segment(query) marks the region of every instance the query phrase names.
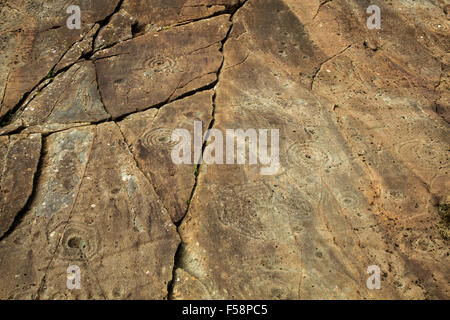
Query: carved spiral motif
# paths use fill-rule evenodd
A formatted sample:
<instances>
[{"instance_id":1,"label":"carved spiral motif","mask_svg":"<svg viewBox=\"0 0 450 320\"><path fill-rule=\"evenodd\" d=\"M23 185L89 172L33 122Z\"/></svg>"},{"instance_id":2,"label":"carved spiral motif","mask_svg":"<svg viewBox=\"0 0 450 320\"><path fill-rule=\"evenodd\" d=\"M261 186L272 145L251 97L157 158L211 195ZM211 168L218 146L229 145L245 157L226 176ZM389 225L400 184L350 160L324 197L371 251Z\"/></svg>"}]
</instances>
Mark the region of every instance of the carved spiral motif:
<instances>
[{"instance_id":1,"label":"carved spiral motif","mask_svg":"<svg viewBox=\"0 0 450 320\"><path fill-rule=\"evenodd\" d=\"M325 152L318 148L309 145L303 144L294 144L288 148L288 158L289 164L295 167L299 166L304 167L320 167L326 165L330 160L329 156Z\"/></svg>"},{"instance_id":2,"label":"carved spiral motif","mask_svg":"<svg viewBox=\"0 0 450 320\"><path fill-rule=\"evenodd\" d=\"M94 228L84 224L76 222L72 222L68 224L62 223L53 230L49 230L47 235L49 244L49 250L53 253L56 249L56 256L63 260L74 261L80 261L91 258L98 252L100 245L100 238L97 230ZM58 245L60 238L61 236L61 243Z\"/></svg>"},{"instance_id":3,"label":"carved spiral motif","mask_svg":"<svg viewBox=\"0 0 450 320\"><path fill-rule=\"evenodd\" d=\"M339 203L343 208L353 210L358 209L358 206L359 208L361 202L357 195L351 192L342 192L344 193L340 193L337 197L337 199Z\"/></svg>"},{"instance_id":4,"label":"carved spiral motif","mask_svg":"<svg viewBox=\"0 0 450 320\"><path fill-rule=\"evenodd\" d=\"M164 148L169 149L175 146L179 142L170 140L172 135L172 130L165 128L157 128L146 132L142 138L142 142L145 147L150 149L155 147L160 148Z\"/></svg>"},{"instance_id":5,"label":"carved spiral motif","mask_svg":"<svg viewBox=\"0 0 450 320\"><path fill-rule=\"evenodd\" d=\"M427 29L431 30L434 32L442 34L448 34L450 31L450 24L446 21L435 19L426 19L423 22Z\"/></svg>"},{"instance_id":6,"label":"carved spiral motif","mask_svg":"<svg viewBox=\"0 0 450 320\"><path fill-rule=\"evenodd\" d=\"M171 58L166 56L158 56L153 58L152 58L145 61L145 66L146 70L152 70L153 72L160 73L169 73L174 72L175 66L176 66L176 62Z\"/></svg>"},{"instance_id":7,"label":"carved spiral motif","mask_svg":"<svg viewBox=\"0 0 450 320\"><path fill-rule=\"evenodd\" d=\"M449 159L449 155L448 151L442 150L442 147L432 143L425 143L419 140L414 140L403 143L398 144L393 148L398 155L412 166L420 168L419 170L432 171L438 171L438 169L444 167L448 167Z\"/></svg>"}]
</instances>

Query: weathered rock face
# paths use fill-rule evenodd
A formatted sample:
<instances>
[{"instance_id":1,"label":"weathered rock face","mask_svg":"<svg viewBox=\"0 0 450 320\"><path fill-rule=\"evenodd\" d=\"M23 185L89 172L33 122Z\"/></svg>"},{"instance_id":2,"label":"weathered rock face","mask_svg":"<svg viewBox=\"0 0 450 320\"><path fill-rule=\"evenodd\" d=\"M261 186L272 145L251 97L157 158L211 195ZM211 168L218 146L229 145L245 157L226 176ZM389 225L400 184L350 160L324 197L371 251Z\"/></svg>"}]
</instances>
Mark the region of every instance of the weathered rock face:
<instances>
[{"instance_id":1,"label":"weathered rock face","mask_svg":"<svg viewBox=\"0 0 450 320\"><path fill-rule=\"evenodd\" d=\"M13 110L23 97L37 85L41 79L51 75L51 71L58 63L65 53L87 33L96 21L101 21L113 12L119 0L108 1L86 0L78 1L83 8L83 26L80 30L76 29L70 30L65 27L67 17L66 8L70 5L68 1L59 1L43 2L35 0L13 0L1 7L0 18L2 25L0 32L0 50L2 54L0 62L0 94L1 100L0 117Z\"/></svg>"},{"instance_id":2,"label":"weathered rock face","mask_svg":"<svg viewBox=\"0 0 450 320\"><path fill-rule=\"evenodd\" d=\"M0 48L0 90L2 126L0 130L0 268L2 272L0 299L450 299L448 210L450 201L449 158L449 5L444 1L373 1L348 0L320 1L275 0L79 1L83 17L81 30L68 30L65 25L67 1L57 0L45 4L35 1L10 1L0 5ZM237 164L240 147L228 149L226 130L255 130L256 140L244 139L244 163ZM190 133L188 162L175 163L172 150L187 140L171 139L175 128ZM368 29L366 9L373 3L381 8L381 29ZM372 291L367 287L369 265L381 269L381 289ZM68 266L81 270L81 289L68 289ZM201 123L197 130L215 129L196 140L194 123ZM199 149L210 157L198 166L195 162ZM263 156L265 134L270 160ZM236 154L227 165L230 149Z\"/></svg>"},{"instance_id":3,"label":"weathered rock face","mask_svg":"<svg viewBox=\"0 0 450 320\"><path fill-rule=\"evenodd\" d=\"M191 91L210 85L216 80L216 73L222 62L222 55L219 50L221 42L225 37L229 28L228 15L221 16L174 28L158 33L150 33L119 44L98 54L94 55L95 63L98 73L99 87L107 110L113 118L138 111L167 102Z\"/></svg>"},{"instance_id":4,"label":"weathered rock face","mask_svg":"<svg viewBox=\"0 0 450 320\"><path fill-rule=\"evenodd\" d=\"M217 87L214 128L223 131L227 128L279 128L281 168L278 174L270 177L260 176L257 168L205 165L201 167L198 184L190 209L180 228L183 244L178 267L183 270L175 280L173 298L186 298L192 295L207 298L431 298L448 298L448 243L441 238L436 227L439 220L435 202L445 202L449 190L448 167L448 123L433 111L440 93L433 91L439 84L443 60L442 49L448 46L439 34L429 34L431 47L425 47L412 38L413 25L399 26L395 24L398 8L385 8L390 14L384 33L369 34L360 23L361 34L345 30L365 17L363 6L356 2L337 2L309 11L311 17L306 17L307 5L269 1L250 1L233 17L233 28L224 48L225 62ZM384 271L381 292L365 290L366 268L376 264ZM406 34L403 44L398 44L398 34ZM366 47L378 41L382 49ZM428 35L430 31L426 25L422 32ZM443 16L440 23L447 25ZM330 38L336 41L330 47ZM413 55L406 56L409 48Z\"/></svg>"},{"instance_id":5,"label":"weathered rock face","mask_svg":"<svg viewBox=\"0 0 450 320\"><path fill-rule=\"evenodd\" d=\"M134 17L130 15L127 11L122 9L114 14L111 18L110 22L104 27L101 30L98 34L94 45L96 50L103 49L111 46L119 42L131 39L133 37L132 30L132 25L136 22Z\"/></svg>"},{"instance_id":6,"label":"weathered rock face","mask_svg":"<svg viewBox=\"0 0 450 320\"><path fill-rule=\"evenodd\" d=\"M40 156L41 146L41 136L38 134L28 136L20 135L12 135L8 137L0 137L0 163L2 163L0 192L1 196L0 203L0 238L8 231L17 215L24 207L28 200L32 192L33 186L33 180L37 167Z\"/></svg>"},{"instance_id":7,"label":"weathered rock face","mask_svg":"<svg viewBox=\"0 0 450 320\"><path fill-rule=\"evenodd\" d=\"M14 233L0 243L1 258L0 263L5 276L13 280L1 288L1 297L8 298L12 294L23 294L28 297L44 299L75 298L107 298L162 299L167 296L167 285L172 276L173 259L178 245L178 236L167 212L143 173L139 170L125 142L118 126L114 122L51 134L47 139L41 174L37 186L37 193L27 215ZM81 290L68 291L66 285L66 270L69 265L77 265L83 272L83 286ZM17 257L16 264L11 264L10 257ZM20 292L10 292L17 287Z\"/></svg>"},{"instance_id":8,"label":"weathered rock face","mask_svg":"<svg viewBox=\"0 0 450 320\"><path fill-rule=\"evenodd\" d=\"M226 13L231 11L243 2L242 0L174 0L170 1L160 0L124 0L122 7L136 19L134 28L136 34L141 34L150 31L155 31L167 28L174 25L183 24L223 13Z\"/></svg>"},{"instance_id":9,"label":"weathered rock face","mask_svg":"<svg viewBox=\"0 0 450 320\"><path fill-rule=\"evenodd\" d=\"M171 150L177 143L171 140L172 131L177 128L183 128L194 132L194 121L201 121L203 133L207 130L212 119L211 110L213 90L203 92L169 104L157 111L153 109L131 115L123 120L119 124L140 168L146 173L171 216L174 221L180 221L185 215L195 181L195 164L179 166L173 163L171 157Z\"/></svg>"},{"instance_id":10,"label":"weathered rock face","mask_svg":"<svg viewBox=\"0 0 450 320\"><path fill-rule=\"evenodd\" d=\"M98 90L94 65L91 61L84 61L74 65L67 71L58 75L51 84L44 88L41 92L37 93L35 98L24 108L17 121L21 121L24 126L34 126L46 124L61 124L87 122L94 122L107 119L109 115L105 110Z\"/></svg>"}]
</instances>

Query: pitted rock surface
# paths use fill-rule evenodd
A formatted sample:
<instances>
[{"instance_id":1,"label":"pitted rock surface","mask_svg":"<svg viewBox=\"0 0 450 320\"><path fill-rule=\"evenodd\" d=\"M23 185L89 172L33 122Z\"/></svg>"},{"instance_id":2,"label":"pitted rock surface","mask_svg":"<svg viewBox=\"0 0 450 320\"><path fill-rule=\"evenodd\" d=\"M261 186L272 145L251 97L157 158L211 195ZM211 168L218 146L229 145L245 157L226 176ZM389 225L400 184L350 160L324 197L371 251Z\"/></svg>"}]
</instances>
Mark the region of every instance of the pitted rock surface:
<instances>
[{"instance_id":1,"label":"pitted rock surface","mask_svg":"<svg viewBox=\"0 0 450 320\"><path fill-rule=\"evenodd\" d=\"M288 0L90 0L70 1L0 0L0 196L0 299L450 299L449 229L450 185L449 173L450 139L449 68L450 30L448 1ZM217 158L222 132L224 145L228 129L255 130L259 135L257 152L261 152L261 134L267 133L268 153L278 149L279 163L270 170L267 163L250 164L251 151L241 164L195 162L198 150ZM173 150L181 141L172 134L179 128L191 133L189 163L174 163ZM82 16L80 30L66 28L67 6L79 4ZM381 8L381 29L368 29L366 9L373 3ZM371 291L367 286L368 266L378 266L381 271L381 289ZM81 271L81 289L67 288L67 267L76 265ZM194 131L210 132L195 143ZM244 144L246 153L253 145L251 137Z\"/></svg>"}]
</instances>

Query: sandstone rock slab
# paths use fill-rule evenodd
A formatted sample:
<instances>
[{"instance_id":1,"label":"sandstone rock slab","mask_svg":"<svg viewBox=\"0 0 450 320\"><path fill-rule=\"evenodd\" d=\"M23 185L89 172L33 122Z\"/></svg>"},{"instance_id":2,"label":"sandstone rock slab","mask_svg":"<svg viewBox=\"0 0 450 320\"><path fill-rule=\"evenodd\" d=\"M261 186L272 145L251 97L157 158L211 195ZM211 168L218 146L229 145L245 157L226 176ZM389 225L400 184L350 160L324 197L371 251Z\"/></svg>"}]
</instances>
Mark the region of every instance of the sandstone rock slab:
<instances>
[{"instance_id":1,"label":"sandstone rock slab","mask_svg":"<svg viewBox=\"0 0 450 320\"><path fill-rule=\"evenodd\" d=\"M117 124L110 123L101 125L79 128L53 134L48 137L42 172L38 182L38 191L30 209L17 229L1 242L2 259L0 260L6 281L2 283L0 291L2 297L7 298L15 295L18 287L27 298L52 299L82 298L111 299L144 299L164 299L167 295L167 285L172 276L173 259L178 243L178 237L169 216L146 178L138 168L124 141ZM66 268L70 265L77 265L81 270L81 290L70 291L66 286L67 276ZM8 262L11 257L17 257L19 266L13 267ZM32 237L23 238L23 232L30 233ZM104 161L105 154L110 159L109 163Z\"/></svg>"},{"instance_id":2,"label":"sandstone rock slab","mask_svg":"<svg viewBox=\"0 0 450 320\"><path fill-rule=\"evenodd\" d=\"M109 114L105 111L97 85L95 65L90 61L84 61L74 65L67 71L56 76L53 81L40 91L36 93L34 98L26 105L20 115L16 116L18 121L22 121L25 126L33 126L45 124L71 124L102 121L109 118Z\"/></svg>"},{"instance_id":3,"label":"sandstone rock slab","mask_svg":"<svg viewBox=\"0 0 450 320\"><path fill-rule=\"evenodd\" d=\"M21 99L44 79L57 64L66 52L89 31L96 22L102 20L113 12L119 1L97 1L87 0L80 3L83 13L83 22L81 30L69 30L66 26L67 15L66 10L69 4L65 1L54 1L51 5L32 0L17 0L8 2L7 6L3 7L0 13L0 19L3 23L0 29L0 47L3 53L1 62L0 91L1 102L0 113L1 118L14 109Z\"/></svg>"},{"instance_id":4,"label":"sandstone rock slab","mask_svg":"<svg viewBox=\"0 0 450 320\"><path fill-rule=\"evenodd\" d=\"M178 128L194 132L194 121L202 121L202 132L206 132L212 119L212 103L213 91L205 91L167 105L157 111L153 109L129 116L119 123L139 166L152 182L155 189L174 221L181 221L187 210L188 204L195 181L195 171L196 165L192 159L191 165L175 165L171 157L172 148L179 142L171 140L173 131ZM194 142L189 141L191 154L194 154Z\"/></svg>"},{"instance_id":5,"label":"sandstone rock slab","mask_svg":"<svg viewBox=\"0 0 450 320\"><path fill-rule=\"evenodd\" d=\"M229 27L228 17L226 15L201 21L197 23L178 27L155 34L150 33L119 44L98 54L94 55L95 63L98 73L98 81L101 94L107 111L114 118L137 111L141 111L153 106L167 102L186 93L212 84L216 79L215 75L222 62L222 56L219 50L221 46L220 41L224 39Z\"/></svg>"},{"instance_id":6,"label":"sandstone rock slab","mask_svg":"<svg viewBox=\"0 0 450 320\"><path fill-rule=\"evenodd\" d=\"M1 178L0 184L1 188L0 213L0 237L2 237L11 227L17 215L25 206L33 190L33 183L41 153L41 136L38 134L28 136L24 135L12 135L8 137L0 137L0 163L2 163Z\"/></svg>"},{"instance_id":7,"label":"sandstone rock slab","mask_svg":"<svg viewBox=\"0 0 450 320\"><path fill-rule=\"evenodd\" d=\"M180 276L174 284L174 298L185 299L200 287L213 299L332 299L401 298L442 298L448 296L448 252L445 240L439 235L436 199L445 199L448 181L448 126L430 107L437 96L433 91L441 69L432 56L438 56L443 44L437 39L430 55L425 47L419 47L410 58L394 39L403 31L396 30L397 7L390 12L388 26L377 39L388 38L387 53L367 49L357 32L354 37L343 34L359 19L341 17L350 4L343 2L316 3L323 30L311 27L315 15L295 10L291 1L248 1L233 18L233 28L224 47L224 63L216 90L214 128L223 131L229 128L278 128L280 132L280 170L273 176L264 177L259 174L259 166L201 165L197 186L188 213L180 227L182 245L177 266L190 276ZM381 291L371 292L365 286L367 268L376 264L384 271ZM335 26L342 35L336 49L323 39L336 37L336 28L325 28L325 20L340 21ZM284 25L285 21L262 18L270 15L268 7L276 10L294 25L289 28ZM420 64L398 65L400 59L424 61ZM362 12L364 6L356 2L352 5ZM363 30L365 16L358 16ZM397 28L412 29L409 25Z\"/></svg>"}]
</instances>

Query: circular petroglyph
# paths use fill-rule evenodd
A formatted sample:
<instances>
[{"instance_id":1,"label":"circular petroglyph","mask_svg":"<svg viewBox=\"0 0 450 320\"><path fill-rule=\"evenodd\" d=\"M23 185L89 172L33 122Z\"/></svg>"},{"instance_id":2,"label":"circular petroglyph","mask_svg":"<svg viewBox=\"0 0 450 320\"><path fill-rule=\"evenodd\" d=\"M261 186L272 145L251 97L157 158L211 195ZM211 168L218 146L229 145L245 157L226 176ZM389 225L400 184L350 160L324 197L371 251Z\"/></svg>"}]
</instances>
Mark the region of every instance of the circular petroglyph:
<instances>
[{"instance_id":1,"label":"circular petroglyph","mask_svg":"<svg viewBox=\"0 0 450 320\"><path fill-rule=\"evenodd\" d=\"M444 167L447 168L449 163L449 157L450 153L449 150L443 150L442 146L435 143L424 143L418 140L414 140L403 143L397 144L394 148L396 153L405 161L416 168L419 168L419 170L434 171L438 171L439 169Z\"/></svg>"},{"instance_id":2,"label":"circular petroglyph","mask_svg":"<svg viewBox=\"0 0 450 320\"><path fill-rule=\"evenodd\" d=\"M436 192L437 193L439 189L440 190L444 191L445 190L450 190L450 179L447 173L442 175L437 176L431 180L430 187L431 190Z\"/></svg>"},{"instance_id":3,"label":"circular petroglyph","mask_svg":"<svg viewBox=\"0 0 450 320\"><path fill-rule=\"evenodd\" d=\"M341 207L347 209L351 210L355 210L359 208L361 202L359 197L354 193L350 192L343 192L337 195L337 199Z\"/></svg>"},{"instance_id":4,"label":"circular petroglyph","mask_svg":"<svg viewBox=\"0 0 450 320\"><path fill-rule=\"evenodd\" d=\"M74 222L68 223L70 224L63 223L47 233L47 237L49 245L48 249L52 252L56 252L56 256L64 260L75 261L79 261L93 257L98 251L100 243L100 238L97 229L82 223ZM61 240L60 244L58 245L60 238Z\"/></svg>"},{"instance_id":5,"label":"circular petroglyph","mask_svg":"<svg viewBox=\"0 0 450 320\"><path fill-rule=\"evenodd\" d=\"M426 27L428 29L433 31L434 32L444 34L448 34L450 31L450 24L448 21L444 21L440 19L431 18L427 18L422 22Z\"/></svg>"},{"instance_id":6,"label":"circular petroglyph","mask_svg":"<svg viewBox=\"0 0 450 320\"><path fill-rule=\"evenodd\" d=\"M161 148L165 148L169 149L174 147L179 142L170 140L172 135L172 130L167 128L157 128L146 132L142 137L142 141L143 145L147 148L155 148L153 147Z\"/></svg>"},{"instance_id":7,"label":"circular petroglyph","mask_svg":"<svg viewBox=\"0 0 450 320\"><path fill-rule=\"evenodd\" d=\"M146 69L146 70L150 70L157 73L169 73L174 72L176 66L176 62L172 58L165 56L158 56L149 59L145 61L144 65Z\"/></svg>"},{"instance_id":8,"label":"circular petroglyph","mask_svg":"<svg viewBox=\"0 0 450 320\"><path fill-rule=\"evenodd\" d=\"M289 147L287 154L288 154L288 161L291 166L298 167L311 167L315 168L325 166L330 160L329 155L322 150L316 147L305 144L294 144Z\"/></svg>"},{"instance_id":9,"label":"circular petroglyph","mask_svg":"<svg viewBox=\"0 0 450 320\"><path fill-rule=\"evenodd\" d=\"M266 205L271 196L271 191L268 186L261 184L238 186L231 187L224 190L220 193L219 198L220 204L217 208L217 213L219 221L225 226L229 227L251 238L260 239L267 237L267 224L270 213Z\"/></svg>"}]
</instances>

